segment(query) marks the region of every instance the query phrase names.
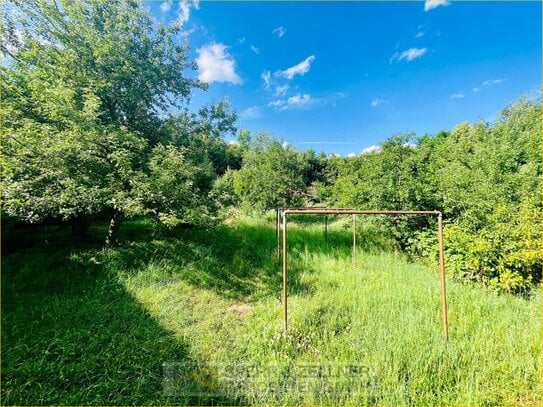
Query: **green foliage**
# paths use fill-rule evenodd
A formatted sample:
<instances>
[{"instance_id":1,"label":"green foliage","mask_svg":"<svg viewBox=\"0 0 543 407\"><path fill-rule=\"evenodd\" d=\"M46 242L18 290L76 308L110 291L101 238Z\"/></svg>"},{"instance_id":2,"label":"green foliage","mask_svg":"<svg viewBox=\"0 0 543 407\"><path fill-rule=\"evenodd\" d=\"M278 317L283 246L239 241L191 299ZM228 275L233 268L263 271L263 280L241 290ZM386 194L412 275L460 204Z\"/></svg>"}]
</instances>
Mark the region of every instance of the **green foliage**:
<instances>
[{"instance_id":1,"label":"green foliage","mask_svg":"<svg viewBox=\"0 0 543 407\"><path fill-rule=\"evenodd\" d=\"M301 154L291 146L282 143L265 134L261 133L252 140L250 147L243 155L243 166L240 171L236 173L234 184L235 192L240 198L242 205L245 209L263 211L281 206L298 206L304 203L306 185L303 178L304 162Z\"/></svg>"},{"instance_id":2,"label":"green foliage","mask_svg":"<svg viewBox=\"0 0 543 407\"><path fill-rule=\"evenodd\" d=\"M318 193L326 198L328 205L376 209L441 210L446 220L445 244L448 255L447 264L457 278L477 281L510 292L522 291L541 279L542 256L540 248L541 236L541 105L523 98L503 111L495 123L460 124L451 132L441 132L434 137L425 136L416 140L413 135L393 136L384 143L379 151L347 159L336 159L333 165L337 170L337 180L332 186L316 185ZM376 224L382 232L396 239L401 247L425 256L437 256L434 219L420 218L386 218Z\"/></svg>"},{"instance_id":3,"label":"green foliage","mask_svg":"<svg viewBox=\"0 0 543 407\"><path fill-rule=\"evenodd\" d=\"M211 189L214 176L212 164L205 155L201 157L191 155L189 150L176 147L170 144L166 146L159 144L153 148L148 164L149 168L149 178L141 185L140 190L145 207L152 208L150 212L164 224L170 227L176 226L181 223L186 223L200 226L205 225L212 216L214 208L209 203L208 196Z\"/></svg>"},{"instance_id":4,"label":"green foliage","mask_svg":"<svg viewBox=\"0 0 543 407\"><path fill-rule=\"evenodd\" d=\"M2 24L10 34L1 46L7 62L2 67L2 200L4 214L29 222L38 222L48 219L67 220L90 219L113 213L119 214L112 227L118 228L122 218L151 213L168 226L184 223L202 224L213 217L214 206L208 196L216 173L222 173L230 166L238 165L235 152L228 158L228 148L220 138L227 132L234 131L235 114L230 112L227 100L201 108L197 114L187 113L186 106L193 88L206 88L203 84L185 75L185 71L196 67L188 59L188 45L179 46L174 39L181 29L178 25L164 26L153 19L148 10L135 0L107 2L83 1L33 1L13 3L3 9ZM178 111L175 117L165 118L166 112Z\"/></svg>"},{"instance_id":5,"label":"green foliage","mask_svg":"<svg viewBox=\"0 0 543 407\"><path fill-rule=\"evenodd\" d=\"M475 280L508 291L522 291L541 279L542 256L541 251L542 228L541 207L541 105L523 99L504 110L494 125L479 123L472 126L466 124L458 125L443 144L437 157L439 181L443 197L443 209L451 224L446 235L450 263L456 276Z\"/></svg>"},{"instance_id":6,"label":"green foliage","mask_svg":"<svg viewBox=\"0 0 543 407\"><path fill-rule=\"evenodd\" d=\"M222 209L226 209L234 207L238 207L240 203L239 198L235 191L235 186L236 172L230 169L228 169L222 176L217 178L214 183L213 188L213 192L214 200L219 204Z\"/></svg>"}]
</instances>

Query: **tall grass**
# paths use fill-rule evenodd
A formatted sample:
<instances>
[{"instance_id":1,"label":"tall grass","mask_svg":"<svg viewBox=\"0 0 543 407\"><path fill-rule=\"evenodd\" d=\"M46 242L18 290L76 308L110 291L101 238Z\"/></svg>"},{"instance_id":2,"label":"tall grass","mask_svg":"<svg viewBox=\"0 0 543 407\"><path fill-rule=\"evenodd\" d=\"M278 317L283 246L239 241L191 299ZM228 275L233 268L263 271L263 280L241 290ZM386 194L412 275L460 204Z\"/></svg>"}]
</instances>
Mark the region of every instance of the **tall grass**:
<instances>
[{"instance_id":1,"label":"tall grass","mask_svg":"<svg viewBox=\"0 0 543 407\"><path fill-rule=\"evenodd\" d=\"M322 224L307 222L289 223L289 331L282 331L281 274L276 259L274 221L243 219L213 231L185 230L153 236L149 224L131 224L125 232L125 245L112 251L89 247L48 252L43 245L2 257L2 404L201 404L498 405L541 405L541 291L535 289L528 299L497 294L478 287L461 285L448 279L449 339L446 343L442 335L438 267L410 261L398 253L378 249L384 245L361 226L356 268L351 264L351 235L340 219L330 225L327 242L324 238Z\"/></svg>"}]
</instances>

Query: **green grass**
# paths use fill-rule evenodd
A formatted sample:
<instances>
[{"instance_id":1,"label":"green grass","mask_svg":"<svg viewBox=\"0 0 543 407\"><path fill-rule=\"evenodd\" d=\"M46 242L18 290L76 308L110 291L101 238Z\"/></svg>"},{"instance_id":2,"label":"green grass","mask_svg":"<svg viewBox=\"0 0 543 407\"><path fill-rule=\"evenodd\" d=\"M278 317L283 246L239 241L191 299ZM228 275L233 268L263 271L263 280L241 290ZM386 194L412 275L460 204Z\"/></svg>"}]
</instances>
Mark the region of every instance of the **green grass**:
<instances>
[{"instance_id":1,"label":"green grass","mask_svg":"<svg viewBox=\"0 0 543 407\"><path fill-rule=\"evenodd\" d=\"M525 299L448 281L449 341L444 343L441 328L439 280L436 266L409 261L404 256L376 248L374 235L360 229L357 268L352 268L350 231L338 219L331 225L326 243L320 223L289 223L289 330L282 329L281 274L275 258L275 232L272 220L243 219L212 231L186 230L155 234L149 221L129 222L123 228L123 245L116 249L100 249L98 236L105 234L103 228L93 228L91 240L80 245L60 228L21 238L27 249L5 251L2 260L2 404L33 405L181 404L456 405L541 405L541 291L536 289Z\"/></svg>"}]
</instances>

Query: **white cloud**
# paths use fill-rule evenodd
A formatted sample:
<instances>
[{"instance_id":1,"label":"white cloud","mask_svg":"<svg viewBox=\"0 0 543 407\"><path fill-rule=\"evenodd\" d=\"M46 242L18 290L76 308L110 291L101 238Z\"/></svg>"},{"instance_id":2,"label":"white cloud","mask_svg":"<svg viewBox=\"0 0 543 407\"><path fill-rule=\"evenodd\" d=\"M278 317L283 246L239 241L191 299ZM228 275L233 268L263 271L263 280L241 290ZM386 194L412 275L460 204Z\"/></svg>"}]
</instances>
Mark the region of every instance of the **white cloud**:
<instances>
[{"instance_id":1,"label":"white cloud","mask_svg":"<svg viewBox=\"0 0 543 407\"><path fill-rule=\"evenodd\" d=\"M190 16L190 9L191 7L189 3L185 0L186 1L179 2L177 13L177 18L176 20L179 25L182 26L189 20Z\"/></svg>"},{"instance_id":2,"label":"white cloud","mask_svg":"<svg viewBox=\"0 0 543 407\"><path fill-rule=\"evenodd\" d=\"M505 81L507 79L505 79L499 78L501 79L488 80L484 81L480 86L472 88L473 93L474 92L478 92L481 91L483 87L487 87L492 85L501 83Z\"/></svg>"},{"instance_id":3,"label":"white cloud","mask_svg":"<svg viewBox=\"0 0 543 407\"><path fill-rule=\"evenodd\" d=\"M422 38L425 34L424 32L420 31L416 34L415 38Z\"/></svg>"},{"instance_id":4,"label":"white cloud","mask_svg":"<svg viewBox=\"0 0 543 407\"><path fill-rule=\"evenodd\" d=\"M278 108L280 110L286 110L292 108L297 108L306 106L317 102L319 100L313 98L308 94L298 94L291 97L286 100L279 99L271 102L267 105L269 106Z\"/></svg>"},{"instance_id":5,"label":"white cloud","mask_svg":"<svg viewBox=\"0 0 543 407\"><path fill-rule=\"evenodd\" d=\"M362 154L366 154L377 153L381 151L381 147L374 145L371 146L366 148L362 150Z\"/></svg>"},{"instance_id":6,"label":"white cloud","mask_svg":"<svg viewBox=\"0 0 543 407\"><path fill-rule=\"evenodd\" d=\"M285 141L285 142L282 143L282 147L283 149L287 149L287 148L289 145L289 143Z\"/></svg>"},{"instance_id":7,"label":"white cloud","mask_svg":"<svg viewBox=\"0 0 543 407\"><path fill-rule=\"evenodd\" d=\"M168 12L171 9L172 3L171 1L166 1L162 3L161 2L160 8L161 12L166 13L164 12Z\"/></svg>"},{"instance_id":8,"label":"white cloud","mask_svg":"<svg viewBox=\"0 0 543 407\"><path fill-rule=\"evenodd\" d=\"M276 72L275 74L290 80L296 75L303 75L309 71L311 63L314 61L315 57L313 54L301 62L296 65L289 68L285 70Z\"/></svg>"},{"instance_id":9,"label":"white cloud","mask_svg":"<svg viewBox=\"0 0 543 407\"><path fill-rule=\"evenodd\" d=\"M454 99L460 99L465 97L466 96L462 93L457 93L459 94L454 94L449 98Z\"/></svg>"},{"instance_id":10,"label":"white cloud","mask_svg":"<svg viewBox=\"0 0 543 407\"><path fill-rule=\"evenodd\" d=\"M432 9L436 8L440 6L444 6L446 7L450 5L451 4L449 1L445 0L427 0L425 1L424 10L426 12Z\"/></svg>"},{"instance_id":11,"label":"white cloud","mask_svg":"<svg viewBox=\"0 0 543 407\"><path fill-rule=\"evenodd\" d=\"M272 31L272 33L276 34L278 37L279 38L283 37L285 35L286 31L286 29L282 26L280 26Z\"/></svg>"},{"instance_id":12,"label":"white cloud","mask_svg":"<svg viewBox=\"0 0 543 407\"><path fill-rule=\"evenodd\" d=\"M264 71L263 73L262 71L261 77L263 80L265 84L266 89L268 89L270 86L271 76L271 72L269 71Z\"/></svg>"},{"instance_id":13,"label":"white cloud","mask_svg":"<svg viewBox=\"0 0 543 407\"><path fill-rule=\"evenodd\" d=\"M390 63L395 62L399 62L403 60L407 60L407 62L409 62L413 60L421 57L427 52L427 48L411 48L409 49L404 51L400 53L399 52L395 52L390 59Z\"/></svg>"},{"instance_id":14,"label":"white cloud","mask_svg":"<svg viewBox=\"0 0 543 407\"><path fill-rule=\"evenodd\" d=\"M371 106L375 107L381 104L387 102L383 99L376 98L371 101Z\"/></svg>"},{"instance_id":15,"label":"white cloud","mask_svg":"<svg viewBox=\"0 0 543 407\"><path fill-rule=\"evenodd\" d=\"M277 87L275 93L276 96L284 96L290 88L288 84L285 85Z\"/></svg>"},{"instance_id":16,"label":"white cloud","mask_svg":"<svg viewBox=\"0 0 543 407\"><path fill-rule=\"evenodd\" d=\"M198 79L206 83L219 82L229 82L235 84L241 84L242 80L235 71L235 61L226 51L227 47L223 44L217 43L211 43L197 50L199 56L196 60L199 70L199 74Z\"/></svg>"},{"instance_id":17,"label":"white cloud","mask_svg":"<svg viewBox=\"0 0 543 407\"><path fill-rule=\"evenodd\" d=\"M286 102L283 100L276 100L271 102L270 103L269 101L268 106L273 107L280 107L284 105L285 105Z\"/></svg>"},{"instance_id":18,"label":"white cloud","mask_svg":"<svg viewBox=\"0 0 543 407\"><path fill-rule=\"evenodd\" d=\"M259 48L255 47L257 46L251 45L250 47L253 52L258 55L260 52Z\"/></svg>"},{"instance_id":19,"label":"white cloud","mask_svg":"<svg viewBox=\"0 0 543 407\"><path fill-rule=\"evenodd\" d=\"M356 156L356 154L354 153L350 153L346 156L349 158L357 157Z\"/></svg>"},{"instance_id":20,"label":"white cloud","mask_svg":"<svg viewBox=\"0 0 543 407\"><path fill-rule=\"evenodd\" d=\"M483 86L487 86L500 83L505 81L505 79L497 79L493 80L487 80L483 82Z\"/></svg>"},{"instance_id":21,"label":"white cloud","mask_svg":"<svg viewBox=\"0 0 543 407\"><path fill-rule=\"evenodd\" d=\"M244 110L240 115L240 119L245 120L253 120L258 119L262 117L262 113L259 107L258 106L254 106Z\"/></svg>"},{"instance_id":22,"label":"white cloud","mask_svg":"<svg viewBox=\"0 0 543 407\"><path fill-rule=\"evenodd\" d=\"M310 103L312 99L311 99L310 95L306 94L300 95L302 94L298 94L294 96L289 98L287 102L290 105L304 105Z\"/></svg>"}]
</instances>

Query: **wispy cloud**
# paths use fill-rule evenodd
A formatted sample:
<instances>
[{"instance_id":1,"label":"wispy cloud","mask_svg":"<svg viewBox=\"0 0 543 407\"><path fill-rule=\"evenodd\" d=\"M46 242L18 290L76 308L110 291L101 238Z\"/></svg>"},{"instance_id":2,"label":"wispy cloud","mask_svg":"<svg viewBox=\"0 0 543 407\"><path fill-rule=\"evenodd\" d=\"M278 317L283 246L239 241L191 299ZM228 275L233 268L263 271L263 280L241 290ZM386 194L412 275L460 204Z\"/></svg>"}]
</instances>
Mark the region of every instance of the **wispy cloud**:
<instances>
[{"instance_id":1,"label":"wispy cloud","mask_svg":"<svg viewBox=\"0 0 543 407\"><path fill-rule=\"evenodd\" d=\"M283 99L276 100L269 103L268 106L274 107L280 110L286 110L292 108L298 108L310 105L315 103L319 100L313 98L308 94L298 94L285 100Z\"/></svg>"},{"instance_id":2,"label":"wispy cloud","mask_svg":"<svg viewBox=\"0 0 543 407\"><path fill-rule=\"evenodd\" d=\"M227 82L235 84L241 84L242 80L235 71L235 61L226 51L228 47L223 44L217 43L211 43L197 50L199 56L196 60L199 71L198 79L206 83L219 82Z\"/></svg>"},{"instance_id":3,"label":"wispy cloud","mask_svg":"<svg viewBox=\"0 0 543 407\"><path fill-rule=\"evenodd\" d=\"M371 106L375 107L386 102L386 100L378 98L371 100Z\"/></svg>"},{"instance_id":4,"label":"wispy cloud","mask_svg":"<svg viewBox=\"0 0 543 407\"><path fill-rule=\"evenodd\" d=\"M240 115L240 119L243 120L253 120L258 119L262 117L262 113L260 108L258 106L255 106L248 108L241 112Z\"/></svg>"},{"instance_id":5,"label":"wispy cloud","mask_svg":"<svg viewBox=\"0 0 543 407\"><path fill-rule=\"evenodd\" d=\"M169 11L171 9L172 3L171 1L163 1L165 2L161 3L160 8L161 12L165 13Z\"/></svg>"},{"instance_id":6,"label":"wispy cloud","mask_svg":"<svg viewBox=\"0 0 543 407\"><path fill-rule=\"evenodd\" d=\"M183 2L179 2L177 13L177 18L176 20L179 25L182 26L189 20L190 16L190 11L191 7L189 3L186 1L181 1Z\"/></svg>"},{"instance_id":7,"label":"wispy cloud","mask_svg":"<svg viewBox=\"0 0 543 407\"><path fill-rule=\"evenodd\" d=\"M290 88L288 84L285 85L277 87L275 93L276 96L284 96Z\"/></svg>"},{"instance_id":8,"label":"wispy cloud","mask_svg":"<svg viewBox=\"0 0 543 407\"><path fill-rule=\"evenodd\" d=\"M296 75L303 75L310 70L311 63L315 60L315 56L311 55L301 62L296 65L289 68L285 70L275 72L275 75L291 80Z\"/></svg>"},{"instance_id":9,"label":"wispy cloud","mask_svg":"<svg viewBox=\"0 0 543 407\"><path fill-rule=\"evenodd\" d=\"M497 79L493 80L487 80L483 82L483 86L487 86L500 83L505 81L505 79Z\"/></svg>"},{"instance_id":10,"label":"wispy cloud","mask_svg":"<svg viewBox=\"0 0 543 407\"><path fill-rule=\"evenodd\" d=\"M427 48L411 48L409 49L404 51L400 53L401 52L395 52L390 59L389 63L397 62L401 62L399 61L405 60L408 62L421 57L427 52Z\"/></svg>"},{"instance_id":11,"label":"wispy cloud","mask_svg":"<svg viewBox=\"0 0 543 407\"><path fill-rule=\"evenodd\" d=\"M271 73L268 69L267 71L262 72L261 77L263 79L265 86L266 89L269 89L271 82Z\"/></svg>"},{"instance_id":12,"label":"wispy cloud","mask_svg":"<svg viewBox=\"0 0 543 407\"><path fill-rule=\"evenodd\" d=\"M483 87L486 87L501 83L505 81L506 81L506 79L500 78L501 79L487 80L485 81L480 85L476 87L472 88L473 93L474 92L478 92L481 91Z\"/></svg>"},{"instance_id":13,"label":"wispy cloud","mask_svg":"<svg viewBox=\"0 0 543 407\"><path fill-rule=\"evenodd\" d=\"M420 38L424 37L425 33L425 32L420 31L416 34L415 38Z\"/></svg>"},{"instance_id":14,"label":"wispy cloud","mask_svg":"<svg viewBox=\"0 0 543 407\"><path fill-rule=\"evenodd\" d=\"M257 46L251 45L250 47L253 52L258 55L260 52L259 48L255 47Z\"/></svg>"},{"instance_id":15,"label":"wispy cloud","mask_svg":"<svg viewBox=\"0 0 543 407\"><path fill-rule=\"evenodd\" d=\"M283 37L286 33L286 29L282 26L280 26L273 30L272 33L277 35L278 39L279 38Z\"/></svg>"},{"instance_id":16,"label":"wispy cloud","mask_svg":"<svg viewBox=\"0 0 543 407\"><path fill-rule=\"evenodd\" d=\"M441 6L447 7L448 6L451 4L449 1L445 0L426 0L425 3L424 7L424 11L428 11L438 7Z\"/></svg>"},{"instance_id":17,"label":"wispy cloud","mask_svg":"<svg viewBox=\"0 0 543 407\"><path fill-rule=\"evenodd\" d=\"M465 97L466 96L462 93L456 93L458 94L453 94L449 97L452 99L460 99Z\"/></svg>"},{"instance_id":18,"label":"wispy cloud","mask_svg":"<svg viewBox=\"0 0 543 407\"><path fill-rule=\"evenodd\" d=\"M288 99L287 104L291 106L301 106L306 105L310 103L312 103L313 100L309 94L298 94L289 98Z\"/></svg>"}]
</instances>

